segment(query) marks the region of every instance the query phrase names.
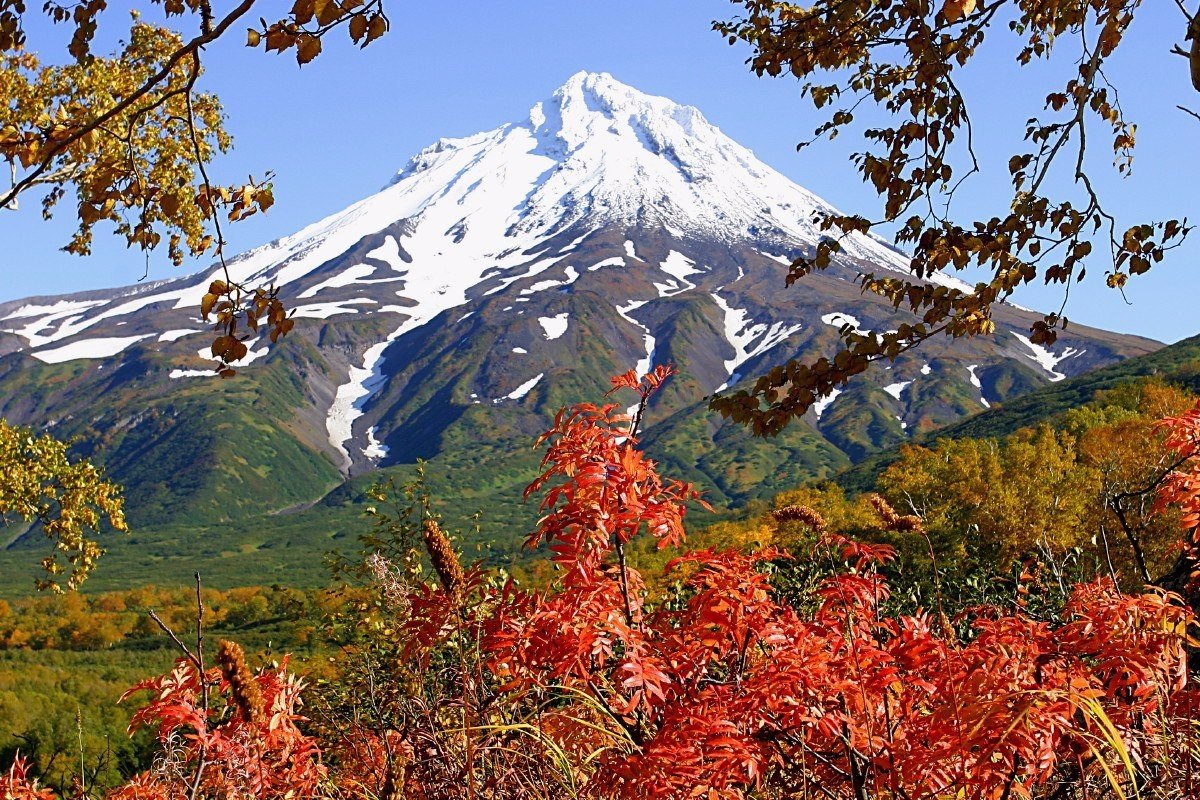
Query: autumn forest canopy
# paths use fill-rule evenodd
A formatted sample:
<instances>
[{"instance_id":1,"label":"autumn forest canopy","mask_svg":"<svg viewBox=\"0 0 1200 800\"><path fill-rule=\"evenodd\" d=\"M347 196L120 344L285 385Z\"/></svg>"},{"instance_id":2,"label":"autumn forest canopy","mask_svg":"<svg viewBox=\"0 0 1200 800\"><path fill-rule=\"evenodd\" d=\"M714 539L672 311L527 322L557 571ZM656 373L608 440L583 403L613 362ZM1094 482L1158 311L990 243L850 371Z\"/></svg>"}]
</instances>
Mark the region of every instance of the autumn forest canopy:
<instances>
[{"instance_id":1,"label":"autumn forest canopy","mask_svg":"<svg viewBox=\"0 0 1200 800\"><path fill-rule=\"evenodd\" d=\"M1200 338L1168 344L1072 323L1072 286L1097 284L1123 298L1144 281L1185 293L1192 197L1180 193L1171 218L1139 218L1125 182L1141 152L1128 98L1145 88L1116 80L1137 24L1155 12L1183 89L1160 123L1181 143L1200 133L1200 7L1124 0L736 0L699 24L733 56L729 70L796 86L805 114L797 148L837 146L874 203L840 212L757 160L690 107L640 93L605 74L579 73L521 122L425 148L378 195L249 253L232 253L230 227L291 201L268 171L230 182L227 164L240 118L227 115L215 83L226 44L309 68L411 37L407 8L380 0L146 0L118 10L99 0L0 3L0 216L71 222L63 250L86 259L102 236L172 263L180 274L121 290L0 302L0 572L0 800L241 798L827 798L831 800L1186 800L1200 792ZM1003 57L1038 110L1012 142L991 134L973 75ZM1052 308L1028 310L1013 300L1032 285L1055 289ZM312 108L336 116L336 97Z\"/></svg>"}]
</instances>

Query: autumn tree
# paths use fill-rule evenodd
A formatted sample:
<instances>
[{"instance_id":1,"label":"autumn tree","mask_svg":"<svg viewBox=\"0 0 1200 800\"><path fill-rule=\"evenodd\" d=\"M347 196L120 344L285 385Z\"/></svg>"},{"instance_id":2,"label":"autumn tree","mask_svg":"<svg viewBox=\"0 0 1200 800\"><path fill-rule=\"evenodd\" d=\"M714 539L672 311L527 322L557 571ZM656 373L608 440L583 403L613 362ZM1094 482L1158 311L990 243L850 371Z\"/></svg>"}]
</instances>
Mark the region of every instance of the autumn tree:
<instances>
[{"instance_id":1,"label":"autumn tree","mask_svg":"<svg viewBox=\"0 0 1200 800\"><path fill-rule=\"evenodd\" d=\"M1118 220L1095 185L1089 150L1108 150L1119 175L1131 169L1137 126L1125 116L1106 67L1126 42L1126 33L1146 4L1138 0L820 0L804 5L772 0L733 0L741 15L713 25L730 43L750 46L750 68L759 75L795 77L804 95L823 116L814 139L861 129L862 146L850 157L856 172L881 198L883 209L877 217L829 212L816 220L827 235L811 254L792 263L788 285L830 265L845 235L894 231L895 244L911 251L912 278L862 274L861 288L913 313L917 319L877 336L842 327L840 352L809 363L791 362L763 376L749 388L713 399L713 408L764 436L776 433L816 402L878 360L891 360L934 336L980 337L996 330L991 311L1021 286L1036 281L1061 285L1064 293L1092 267L1115 291L1162 260L1190 231L1184 220ZM1014 45L1031 96L1044 97L1044 112L1027 123L1023 144L997 162L974 147L972 108L961 87L961 76L984 55ZM955 201L977 173L990 168L1007 169L1012 194L1001 198L992 217L963 218ZM1200 91L1200 15L1177 1L1180 64ZM1061 307L1033 323L1030 339L1049 346L1068 322ZM972 266L986 275L971 289L957 289L924 280ZM1036 84L1034 63L1055 57L1070 67L1063 83Z\"/></svg>"},{"instance_id":2,"label":"autumn tree","mask_svg":"<svg viewBox=\"0 0 1200 800\"><path fill-rule=\"evenodd\" d=\"M10 425L0 418L0 522L15 518L31 524L35 521L54 544L54 552L41 561L47 577L38 581L40 588L59 589L64 574L66 588L76 589L93 570L103 550L94 538L105 522L116 530L126 530L121 492L118 486L106 480L101 470L85 459L71 459L67 444L47 434L39 435L27 428Z\"/></svg>"},{"instance_id":3,"label":"autumn tree","mask_svg":"<svg viewBox=\"0 0 1200 800\"><path fill-rule=\"evenodd\" d=\"M876 488L896 506L923 519L931 536L932 558L961 581L962 574L1007 575L1030 558L1054 572L1061 583L1070 583L1063 571L1070 560L1086 555L1087 563L1074 563L1074 574L1109 574L1131 590L1155 583L1174 567L1179 553L1180 521L1177 511L1161 507L1159 492L1176 470L1200 454L1200 448L1180 450L1170 444L1170 430L1160 420L1184 415L1197 402L1191 393L1155 380L1144 380L1103 392L1094 402L1065 412L1058 431L1047 424L998 439L944 439L929 447L909 445L902 448L899 458L880 475ZM907 564L929 559L919 548L899 546Z\"/></svg>"},{"instance_id":4,"label":"autumn tree","mask_svg":"<svg viewBox=\"0 0 1200 800\"><path fill-rule=\"evenodd\" d=\"M945 440L932 449L906 445L899 460L879 478L879 490L899 507L924 519L937 544L937 555L945 567L967 560L1004 573L1014 560L1039 552L1052 562L1062 557L1066 550L1088 540L1093 498L1099 493L1096 475L1078 462L1074 437L1045 426L1023 431L1005 440Z\"/></svg>"},{"instance_id":5,"label":"autumn tree","mask_svg":"<svg viewBox=\"0 0 1200 800\"><path fill-rule=\"evenodd\" d=\"M1077 434L1080 463L1090 469L1099 482L1094 528L1105 546L1105 555L1123 573L1148 584L1161 577L1173 566L1178 554L1180 523L1177 513L1159 507L1157 492L1173 471L1196 453L1181 453L1167 444L1168 430L1160 420L1185 414L1196 402L1193 394L1153 379L1134 383L1105 393L1098 402L1067 412L1064 423Z\"/></svg>"},{"instance_id":6,"label":"autumn tree","mask_svg":"<svg viewBox=\"0 0 1200 800\"><path fill-rule=\"evenodd\" d=\"M97 36L121 25L116 11L100 0L77 3L46 2L40 11L29 10L24 0L0 0L0 131L0 156L9 166L11 185L0 190L0 209L16 210L22 197L38 197L46 218L65 200L74 201L78 227L65 248L71 253L88 254L97 225L108 224L131 246L147 252L162 245L177 266L187 256L214 255L225 270L224 280L213 281L202 310L205 317L214 316L219 333L211 352L223 364L222 375L233 374L227 364L245 356L245 331L265 325L273 342L293 325L272 286L249 286L234 280L227 269L222 225L266 210L275 202L269 177L227 186L210 179L212 158L232 146L217 97L202 90L206 46L225 36L246 36L248 46L270 52L293 53L302 66L320 54L324 37L342 29L362 47L384 35L389 25L381 0L297 0L286 14L271 21L260 0L221 3L210 0L147 0L136 8L124 39L108 55L92 52ZM28 17L40 14L72 33L65 53L48 52L27 38Z\"/></svg>"}]
</instances>

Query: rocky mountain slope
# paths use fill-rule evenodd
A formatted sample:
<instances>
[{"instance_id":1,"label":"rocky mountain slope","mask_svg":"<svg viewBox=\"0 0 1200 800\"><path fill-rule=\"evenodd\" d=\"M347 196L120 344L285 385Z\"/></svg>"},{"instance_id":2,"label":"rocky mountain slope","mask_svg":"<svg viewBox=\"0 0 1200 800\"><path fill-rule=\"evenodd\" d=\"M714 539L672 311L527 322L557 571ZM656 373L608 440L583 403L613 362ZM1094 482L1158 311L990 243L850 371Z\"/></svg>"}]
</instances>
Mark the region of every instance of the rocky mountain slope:
<instances>
[{"instance_id":1,"label":"rocky mountain slope","mask_svg":"<svg viewBox=\"0 0 1200 800\"><path fill-rule=\"evenodd\" d=\"M842 324L865 331L894 329L906 316L857 289L860 271L905 270L905 257L881 242L860 236L844 242L844 256L833 268L785 290L782 281L792 258L810 251L819 235L811 216L828 205L768 167L690 108L636 91L603 74L579 73L521 120L475 136L441 140L416 155L383 190L344 211L235 259L230 268L240 280L275 283L299 323L276 348L254 340L237 379L217 380L206 352L212 334L197 316L201 295L216 272L117 290L28 299L0 304L0 416L82 438L128 488L131 522L141 530L189 530L272 513L270 527L296 525L297 509L340 503L366 475L428 459L445 488L472 502L507 494L527 477L537 458L527 446L559 406L600 395L612 373L669 361L682 371L650 408L647 442L669 470L705 485L716 504L736 505L843 467L872 453L1053 382L1159 348L1155 341L1073 326L1051 352L1024 336L1035 315L1011 306L998 310L995 338L931 344L826 399L782 436L764 443L708 414L706 397L794 357L833 353ZM216 555L244 552L232 539Z\"/></svg>"}]
</instances>

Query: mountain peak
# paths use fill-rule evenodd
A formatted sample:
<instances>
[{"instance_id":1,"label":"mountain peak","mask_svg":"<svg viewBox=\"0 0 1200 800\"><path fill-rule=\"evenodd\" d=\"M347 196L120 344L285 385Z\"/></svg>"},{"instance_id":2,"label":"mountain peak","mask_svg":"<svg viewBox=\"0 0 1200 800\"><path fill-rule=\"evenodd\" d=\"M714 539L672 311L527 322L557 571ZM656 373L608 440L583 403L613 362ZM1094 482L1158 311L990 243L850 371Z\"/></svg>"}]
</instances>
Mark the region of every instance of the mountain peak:
<instances>
[{"instance_id":1,"label":"mountain peak","mask_svg":"<svg viewBox=\"0 0 1200 800\"><path fill-rule=\"evenodd\" d=\"M325 273L365 241L375 242L363 254L386 252L398 275L383 282L403 279L405 306L387 296L370 302L406 318L394 336L420 327L449 308L465 305L482 283L500 281L486 292L501 291L526 272L546 269L552 260L542 257L552 238L570 232L572 240L606 228L630 237L666 237L682 245L747 246L782 257L811 248L824 234L813 218L834 208L764 163L705 119L697 109L639 91L602 72L578 72L532 110L529 118L465 137L440 139L419 152L382 191L303 229L232 259L229 268L238 281L292 287L299 299L317 294ZM40 360L68 360L80 353L118 353L136 341L117 328L132 309L167 303L179 311L196 305L212 279L226 276L223 270L161 286L137 286L122 303L75 297L67 306L14 305L7 317L34 320L8 329L25 340ZM900 253L869 237L854 234L842 240L842 255L877 267L905 271L908 263ZM301 305L298 315L320 317L356 313L357 309L318 303ZM335 275L334 288L357 282ZM90 340L112 327L102 346Z\"/></svg>"},{"instance_id":2,"label":"mountain peak","mask_svg":"<svg viewBox=\"0 0 1200 800\"><path fill-rule=\"evenodd\" d=\"M614 119L631 116L638 117L662 116L673 119L689 129L697 123L708 124L699 110L694 107L680 104L666 97L650 95L616 79L610 73L581 71L573 75L553 93L552 100L565 112L584 114L599 114Z\"/></svg>"},{"instance_id":3,"label":"mountain peak","mask_svg":"<svg viewBox=\"0 0 1200 800\"><path fill-rule=\"evenodd\" d=\"M507 238L515 234L555 232L578 226L594 229L611 223L631 229L648 226L707 241L734 242L752 239L781 253L793 250L797 241L810 245L824 235L814 222L814 215L834 211L831 206L756 158L753 153L710 123L698 109L640 91L603 72L578 71L548 97L534 106L526 119L463 138L443 138L418 153L379 196L365 202L395 210L406 208L415 221L430 216L430 204L441 204L453 196L455 220L469 218L461 210L486 201L491 220ZM907 262L896 251L870 238L855 235L842 242L847 255L904 270Z\"/></svg>"},{"instance_id":4,"label":"mountain peak","mask_svg":"<svg viewBox=\"0 0 1200 800\"><path fill-rule=\"evenodd\" d=\"M570 147L576 147L602 133L636 138L654 155L661 155L664 150L687 151L689 140L694 144L704 143L709 146L732 142L706 120L698 109L677 103L669 98L647 94L616 79L608 73L580 71L573 75L555 91L550 99L537 104L530 112L530 121L537 132L556 136Z\"/></svg>"},{"instance_id":5,"label":"mountain peak","mask_svg":"<svg viewBox=\"0 0 1200 800\"><path fill-rule=\"evenodd\" d=\"M555 97L580 94L585 92L603 94L614 92L644 94L630 86L617 80L609 72L597 72L585 70L579 70L568 78L554 93Z\"/></svg>"}]
</instances>

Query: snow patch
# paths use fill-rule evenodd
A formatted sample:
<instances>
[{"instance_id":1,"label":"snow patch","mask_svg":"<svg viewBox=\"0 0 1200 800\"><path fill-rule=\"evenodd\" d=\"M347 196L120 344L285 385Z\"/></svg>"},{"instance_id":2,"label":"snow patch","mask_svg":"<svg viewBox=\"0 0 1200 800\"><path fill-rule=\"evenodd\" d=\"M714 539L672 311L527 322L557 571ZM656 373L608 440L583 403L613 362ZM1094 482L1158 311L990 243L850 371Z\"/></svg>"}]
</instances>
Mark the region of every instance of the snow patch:
<instances>
[{"instance_id":1,"label":"snow patch","mask_svg":"<svg viewBox=\"0 0 1200 800\"><path fill-rule=\"evenodd\" d=\"M552 279L538 282L525 289L520 291L520 295L527 296L553 288L567 286L572 284L579 278L579 274L573 266L568 266L564 268L565 280L556 280Z\"/></svg>"},{"instance_id":2,"label":"snow patch","mask_svg":"<svg viewBox=\"0 0 1200 800\"><path fill-rule=\"evenodd\" d=\"M639 378L649 373L653 366L653 360L656 344L656 340L647 326L638 321L632 316L632 312L645 305L647 301L631 301L623 306L615 306L616 311L622 318L642 331L644 338L645 356L639 360L635 366L635 370Z\"/></svg>"},{"instance_id":3,"label":"snow patch","mask_svg":"<svg viewBox=\"0 0 1200 800\"><path fill-rule=\"evenodd\" d=\"M408 271L408 266L401 257L399 245L395 237L389 234L381 245L367 253L366 257L382 261L390 267L395 272L403 273Z\"/></svg>"},{"instance_id":4,"label":"snow patch","mask_svg":"<svg viewBox=\"0 0 1200 800\"><path fill-rule=\"evenodd\" d=\"M619 256L615 256L603 260L594 264L588 268L588 271L596 271L607 266L625 266L626 264L625 260Z\"/></svg>"},{"instance_id":5,"label":"snow patch","mask_svg":"<svg viewBox=\"0 0 1200 800\"><path fill-rule=\"evenodd\" d=\"M529 352L525 348L519 347L513 347L511 352L518 354L526 354Z\"/></svg>"},{"instance_id":6,"label":"snow patch","mask_svg":"<svg viewBox=\"0 0 1200 800\"><path fill-rule=\"evenodd\" d=\"M983 406L987 408L992 406L982 393L982 385L980 380L976 373L979 365L969 365L967 368L970 375L970 380L973 386L980 390L980 401Z\"/></svg>"},{"instance_id":7,"label":"snow patch","mask_svg":"<svg viewBox=\"0 0 1200 800\"><path fill-rule=\"evenodd\" d=\"M266 344L261 348L257 350L252 349L260 341L259 337L244 343L247 348L247 354L240 360L229 364L235 368L240 368L246 366L268 354L270 349ZM214 359L210 347L203 347L197 351L197 355L201 358L206 359Z\"/></svg>"},{"instance_id":8,"label":"snow patch","mask_svg":"<svg viewBox=\"0 0 1200 800\"><path fill-rule=\"evenodd\" d=\"M550 340L554 340L561 337L566 331L569 323L569 312L564 312L551 317L539 317L538 322L544 330L546 339Z\"/></svg>"},{"instance_id":9,"label":"snow patch","mask_svg":"<svg viewBox=\"0 0 1200 800\"><path fill-rule=\"evenodd\" d=\"M516 282L523 279L536 276L543 272L558 262L558 259L543 259L527 265L525 271L519 274L502 279L500 285L484 293L484 296L489 296L497 294L503 291Z\"/></svg>"},{"instance_id":10,"label":"snow patch","mask_svg":"<svg viewBox=\"0 0 1200 800\"><path fill-rule=\"evenodd\" d=\"M513 400L519 400L526 396L538 383L545 374L540 372L538 375L522 384L505 396L506 399Z\"/></svg>"},{"instance_id":11,"label":"snow patch","mask_svg":"<svg viewBox=\"0 0 1200 800\"><path fill-rule=\"evenodd\" d=\"M701 270L695 268L694 262L676 251L670 250L667 259L660 263L661 270L671 276L673 280L666 284L654 284L658 290L661 297L668 297L692 289L696 289L696 285L687 279L691 275L702 274Z\"/></svg>"},{"instance_id":12,"label":"snow patch","mask_svg":"<svg viewBox=\"0 0 1200 800\"><path fill-rule=\"evenodd\" d=\"M350 467L350 457L345 444L352 436L353 421L364 414L365 401L383 382L381 367L384 349L405 330L403 325L391 333L385 341L372 345L364 354L362 367L350 366L347 383L339 385L326 418L326 426L330 441L339 451L343 457L343 468Z\"/></svg>"},{"instance_id":13,"label":"snow patch","mask_svg":"<svg viewBox=\"0 0 1200 800\"><path fill-rule=\"evenodd\" d=\"M47 349L30 353L36 358L46 363L60 363L73 360L104 358L116 355L134 343L154 336L153 333L128 337L110 337L83 339L55 348Z\"/></svg>"},{"instance_id":14,"label":"snow patch","mask_svg":"<svg viewBox=\"0 0 1200 800\"><path fill-rule=\"evenodd\" d=\"M163 332L158 337L158 342L172 342L189 335L200 333L204 333L205 331L190 329L175 329Z\"/></svg>"},{"instance_id":15,"label":"snow patch","mask_svg":"<svg viewBox=\"0 0 1200 800\"><path fill-rule=\"evenodd\" d=\"M389 451L387 446L378 441L377 437L377 426L371 426L366 430L367 446L362 449L362 452L365 457L375 460L381 459L387 456Z\"/></svg>"},{"instance_id":16,"label":"snow patch","mask_svg":"<svg viewBox=\"0 0 1200 800\"><path fill-rule=\"evenodd\" d=\"M16 310L0 319L4 321L32 317L45 317L46 315L65 316L82 312L90 308L106 304L108 300L86 301L60 300L48 305L32 304L26 304L21 306Z\"/></svg>"},{"instance_id":17,"label":"snow patch","mask_svg":"<svg viewBox=\"0 0 1200 800\"><path fill-rule=\"evenodd\" d=\"M781 255L769 253L764 251L758 251L762 255L785 266L791 267L794 260Z\"/></svg>"},{"instance_id":18,"label":"snow patch","mask_svg":"<svg viewBox=\"0 0 1200 800\"><path fill-rule=\"evenodd\" d=\"M586 238L595 233L596 229L592 229L579 236L564 247L559 252L561 253L571 251L578 247Z\"/></svg>"},{"instance_id":19,"label":"snow patch","mask_svg":"<svg viewBox=\"0 0 1200 800\"><path fill-rule=\"evenodd\" d=\"M1028 337L1014 331L1009 331L1033 352L1026 356L1035 362L1051 375L1050 382L1058 382L1068 377L1063 373L1056 371L1055 367L1065 359L1084 354L1087 351L1069 347L1065 348L1062 353L1057 355L1043 346L1032 342Z\"/></svg>"},{"instance_id":20,"label":"snow patch","mask_svg":"<svg viewBox=\"0 0 1200 800\"><path fill-rule=\"evenodd\" d=\"M370 305L377 304L376 300L365 298L359 298L334 302L309 304L296 307L292 316L299 318L308 318L325 319L339 314L358 313L358 309L349 306L358 305Z\"/></svg>"},{"instance_id":21,"label":"snow patch","mask_svg":"<svg viewBox=\"0 0 1200 800\"><path fill-rule=\"evenodd\" d=\"M861 328L859 320L852 315L841 312L835 312L821 316L822 322L833 327L840 329L848 325L852 328L854 332L863 335L870 334L869 330Z\"/></svg>"},{"instance_id":22,"label":"snow patch","mask_svg":"<svg viewBox=\"0 0 1200 800\"><path fill-rule=\"evenodd\" d=\"M72 335L87 327L79 324L83 313L90 309L105 305L110 301L105 300L82 301L61 300L49 305L33 304L26 304L4 317L3 320L35 318L21 328L9 328L5 330L25 338L31 347L38 347ZM52 332L42 334L41 332L54 327Z\"/></svg>"},{"instance_id":23,"label":"snow patch","mask_svg":"<svg viewBox=\"0 0 1200 800\"><path fill-rule=\"evenodd\" d=\"M630 240L624 240L624 249L627 256L631 259L640 260L636 253L634 243Z\"/></svg>"},{"instance_id":24,"label":"snow patch","mask_svg":"<svg viewBox=\"0 0 1200 800\"><path fill-rule=\"evenodd\" d=\"M326 289L339 288L354 285L371 285L403 281L404 277L393 277L367 280L366 277L374 273L377 268L364 264L358 264L348 268L324 281L313 286L298 295L298 298L303 299L312 297Z\"/></svg>"},{"instance_id":25,"label":"snow patch","mask_svg":"<svg viewBox=\"0 0 1200 800\"><path fill-rule=\"evenodd\" d=\"M837 397L842 393L842 389L838 388L833 388L830 393L818 399L811 407L819 421L823 414L832 404Z\"/></svg>"},{"instance_id":26,"label":"snow patch","mask_svg":"<svg viewBox=\"0 0 1200 800\"><path fill-rule=\"evenodd\" d=\"M904 381L900 382L894 383L884 387L884 391L899 401L901 398L901 394L913 381Z\"/></svg>"}]
</instances>

